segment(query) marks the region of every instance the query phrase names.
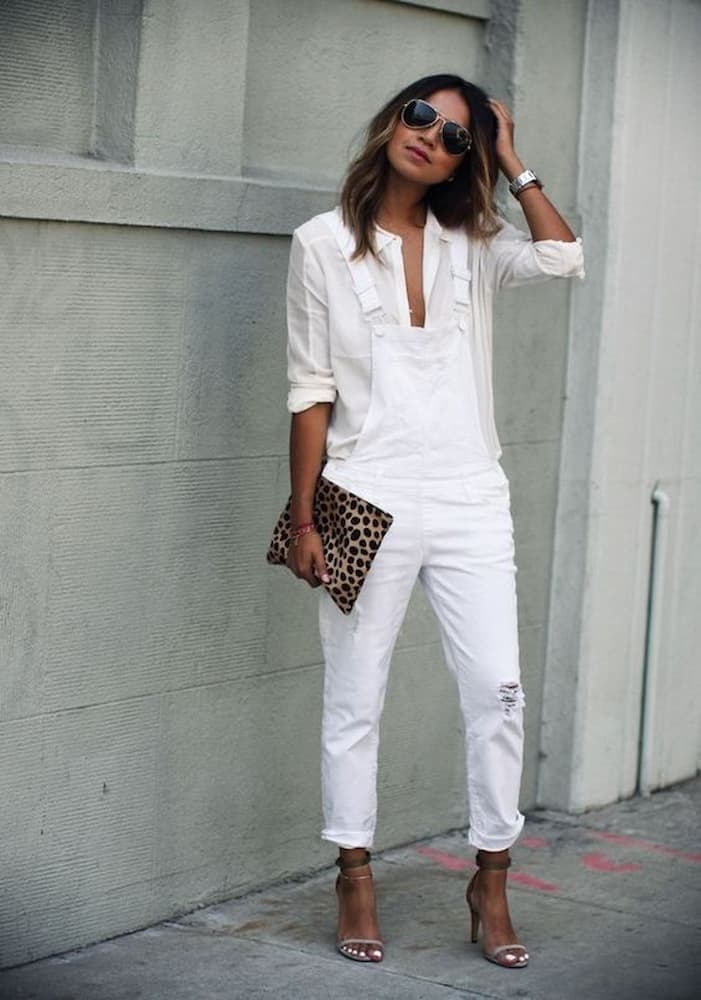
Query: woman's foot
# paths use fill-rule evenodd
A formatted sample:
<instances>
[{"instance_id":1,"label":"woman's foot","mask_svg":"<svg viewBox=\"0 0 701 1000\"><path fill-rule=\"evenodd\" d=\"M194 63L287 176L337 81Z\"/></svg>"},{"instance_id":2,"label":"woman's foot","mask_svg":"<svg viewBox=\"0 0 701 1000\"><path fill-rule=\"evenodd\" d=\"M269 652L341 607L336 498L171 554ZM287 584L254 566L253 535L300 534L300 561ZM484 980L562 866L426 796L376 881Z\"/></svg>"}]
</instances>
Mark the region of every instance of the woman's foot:
<instances>
[{"instance_id":1,"label":"woman's foot","mask_svg":"<svg viewBox=\"0 0 701 1000\"><path fill-rule=\"evenodd\" d=\"M384 954L375 908L374 887L369 863L370 855L366 849L341 849L336 863L341 869L335 885L339 904L337 948L344 956L356 961L371 962L381 962Z\"/></svg>"},{"instance_id":2,"label":"woman's foot","mask_svg":"<svg viewBox=\"0 0 701 1000\"><path fill-rule=\"evenodd\" d=\"M466 899L471 912L472 924L471 941L476 942L480 923L482 927L482 945L485 958L504 967L523 968L528 964L529 957L524 946L520 944L510 918L506 893L506 875L510 863L509 851L490 852L479 850L476 859L478 869L467 888Z\"/></svg>"}]
</instances>

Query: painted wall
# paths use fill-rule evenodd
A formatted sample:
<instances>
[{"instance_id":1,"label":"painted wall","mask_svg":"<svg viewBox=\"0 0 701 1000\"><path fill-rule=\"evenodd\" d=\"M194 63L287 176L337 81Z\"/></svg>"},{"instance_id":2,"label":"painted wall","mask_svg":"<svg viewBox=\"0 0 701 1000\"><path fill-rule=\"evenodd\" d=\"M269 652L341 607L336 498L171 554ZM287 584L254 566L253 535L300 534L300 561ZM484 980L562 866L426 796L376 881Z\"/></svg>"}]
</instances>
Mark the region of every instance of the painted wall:
<instances>
[{"instance_id":1,"label":"painted wall","mask_svg":"<svg viewBox=\"0 0 701 1000\"><path fill-rule=\"evenodd\" d=\"M701 6L679 0L610 3L598 0L590 5L581 142L580 202L588 225L588 279L574 294L548 650L539 795L541 803L581 810L633 794L639 781L653 789L695 775L701 750L701 684L698 612L701 605L699 542L701 531L701 309L699 295L701 252L701 195L694 169L701 153L701 124L694 98L700 88ZM653 510L651 495L657 482L670 499L659 593L660 634L647 682L650 738L644 752L648 765L640 775L641 703L644 685Z\"/></svg>"},{"instance_id":2,"label":"painted wall","mask_svg":"<svg viewBox=\"0 0 701 1000\"><path fill-rule=\"evenodd\" d=\"M460 71L513 103L523 157L542 174L555 201L576 221L577 133L586 5L480 0L410 3L376 0L205 2L141 0L9 0L0 7L0 240L3 266L0 426L0 542L2 554L0 845L3 873L0 920L2 964L11 965L119 933L331 861L330 848L319 843L318 757L321 669L313 593L263 562L269 531L287 493L284 286L289 233L306 218L330 206L354 136L370 113L408 78L443 69ZM506 295L497 309L497 412L514 496L528 737L522 805L534 804L567 343L570 289L556 285ZM462 749L455 699L427 604L417 592L397 649L383 729L379 847L464 824ZM543 66L555 63L557 87Z\"/></svg>"}]
</instances>

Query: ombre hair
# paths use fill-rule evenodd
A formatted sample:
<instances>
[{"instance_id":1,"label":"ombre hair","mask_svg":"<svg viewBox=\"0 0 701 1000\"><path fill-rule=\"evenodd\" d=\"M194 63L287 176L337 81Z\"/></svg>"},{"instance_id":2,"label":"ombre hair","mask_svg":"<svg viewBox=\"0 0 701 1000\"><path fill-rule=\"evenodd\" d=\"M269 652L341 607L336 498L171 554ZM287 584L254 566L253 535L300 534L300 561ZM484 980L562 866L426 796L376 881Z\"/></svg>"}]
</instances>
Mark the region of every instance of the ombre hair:
<instances>
[{"instance_id":1,"label":"ombre hair","mask_svg":"<svg viewBox=\"0 0 701 1000\"><path fill-rule=\"evenodd\" d=\"M472 135L472 147L460 160L453 180L432 185L427 191L426 202L442 225L448 228L464 227L470 236L480 239L489 239L500 229L494 202L494 191L498 178L495 144L497 123L485 93L481 88L454 74L438 74L421 78L403 89L388 101L370 122L365 133L363 148L349 166L342 188L340 202L344 221L356 239L355 259L368 253L377 254L374 242L374 224L384 195L390 168L386 152L386 147L399 121L402 107L410 100L428 97L439 90L455 90L463 97L470 111L469 129Z\"/></svg>"}]
</instances>

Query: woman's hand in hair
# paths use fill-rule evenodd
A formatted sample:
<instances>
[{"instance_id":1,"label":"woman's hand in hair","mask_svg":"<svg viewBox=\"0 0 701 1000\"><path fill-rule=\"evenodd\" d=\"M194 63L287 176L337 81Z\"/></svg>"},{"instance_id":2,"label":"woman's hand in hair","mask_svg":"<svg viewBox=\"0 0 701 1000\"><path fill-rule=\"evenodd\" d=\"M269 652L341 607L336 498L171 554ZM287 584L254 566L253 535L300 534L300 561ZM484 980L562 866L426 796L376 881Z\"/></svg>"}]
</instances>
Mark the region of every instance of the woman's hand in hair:
<instances>
[{"instance_id":1,"label":"woman's hand in hair","mask_svg":"<svg viewBox=\"0 0 701 1000\"><path fill-rule=\"evenodd\" d=\"M540 187L534 184L525 187L519 195L518 200L526 218L533 241L552 240L566 242L575 242L575 236L565 220L546 196ZM519 175L526 169L517 155L514 148L514 123L507 107L500 101L490 98L489 103L497 121L496 154L499 167L509 182Z\"/></svg>"},{"instance_id":2,"label":"woman's hand in hair","mask_svg":"<svg viewBox=\"0 0 701 1000\"><path fill-rule=\"evenodd\" d=\"M502 172L510 179L518 175L524 168L515 151L514 144L514 135L515 125L508 108L500 101L490 98L488 103L497 121L496 151L497 161Z\"/></svg>"}]
</instances>

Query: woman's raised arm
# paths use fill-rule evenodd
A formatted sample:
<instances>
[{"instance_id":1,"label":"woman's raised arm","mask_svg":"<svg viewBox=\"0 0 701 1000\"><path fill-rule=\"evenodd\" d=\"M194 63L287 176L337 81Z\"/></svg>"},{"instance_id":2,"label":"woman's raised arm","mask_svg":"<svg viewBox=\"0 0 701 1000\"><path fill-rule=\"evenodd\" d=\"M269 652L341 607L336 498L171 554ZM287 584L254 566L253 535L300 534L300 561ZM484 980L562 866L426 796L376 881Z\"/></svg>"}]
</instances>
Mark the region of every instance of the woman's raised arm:
<instances>
[{"instance_id":1,"label":"woman's raised arm","mask_svg":"<svg viewBox=\"0 0 701 1000\"><path fill-rule=\"evenodd\" d=\"M566 242L575 242L575 236L565 220L537 185L533 182L517 196L524 213L533 241L554 240ZM519 176L526 168L516 153L514 147L514 123L506 106L498 100L490 99L489 104L497 120L498 126L496 142L496 151L499 167L509 181Z\"/></svg>"}]
</instances>

